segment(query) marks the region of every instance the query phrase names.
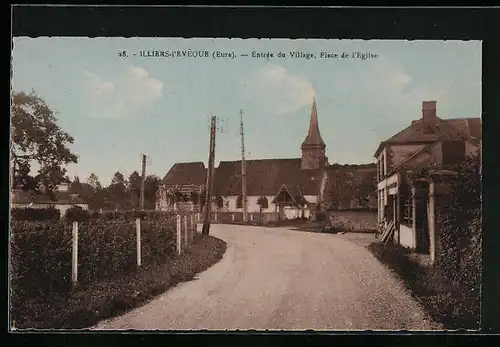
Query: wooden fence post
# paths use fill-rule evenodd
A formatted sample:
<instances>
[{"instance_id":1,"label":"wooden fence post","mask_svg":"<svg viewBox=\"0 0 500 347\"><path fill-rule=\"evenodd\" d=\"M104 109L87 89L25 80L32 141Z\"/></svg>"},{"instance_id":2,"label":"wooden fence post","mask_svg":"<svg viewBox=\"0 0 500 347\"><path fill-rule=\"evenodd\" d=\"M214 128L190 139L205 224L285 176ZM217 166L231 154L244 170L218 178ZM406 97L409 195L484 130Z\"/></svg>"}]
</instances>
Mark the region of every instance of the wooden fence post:
<instances>
[{"instance_id":1,"label":"wooden fence post","mask_svg":"<svg viewBox=\"0 0 500 347\"><path fill-rule=\"evenodd\" d=\"M72 247L72 281L73 285L76 285L78 280L78 222L74 220L73 225L73 230L72 236L73 240Z\"/></svg>"},{"instance_id":2,"label":"wooden fence post","mask_svg":"<svg viewBox=\"0 0 500 347\"><path fill-rule=\"evenodd\" d=\"M235 219L235 216L233 212L232 214L232 219L233 223Z\"/></svg>"},{"instance_id":3,"label":"wooden fence post","mask_svg":"<svg viewBox=\"0 0 500 347\"><path fill-rule=\"evenodd\" d=\"M140 267L141 265L141 225L140 218L136 218L136 240L137 260L137 266Z\"/></svg>"},{"instance_id":4,"label":"wooden fence post","mask_svg":"<svg viewBox=\"0 0 500 347\"><path fill-rule=\"evenodd\" d=\"M181 225L181 216L179 215L177 215L177 235L176 239L177 243L177 251L179 255L181 254L182 250L182 244Z\"/></svg>"},{"instance_id":5,"label":"wooden fence post","mask_svg":"<svg viewBox=\"0 0 500 347\"><path fill-rule=\"evenodd\" d=\"M184 236L185 245L187 248L188 244L188 222L187 215L184 215L184 231L185 229Z\"/></svg>"}]
</instances>

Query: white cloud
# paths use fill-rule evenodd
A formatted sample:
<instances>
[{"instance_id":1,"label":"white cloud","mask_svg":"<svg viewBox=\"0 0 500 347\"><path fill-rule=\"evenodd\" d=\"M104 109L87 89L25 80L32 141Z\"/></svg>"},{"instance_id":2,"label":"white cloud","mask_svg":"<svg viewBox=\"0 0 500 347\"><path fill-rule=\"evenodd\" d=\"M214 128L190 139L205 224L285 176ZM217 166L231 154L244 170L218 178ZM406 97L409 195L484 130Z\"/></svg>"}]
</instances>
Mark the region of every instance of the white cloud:
<instances>
[{"instance_id":1,"label":"white cloud","mask_svg":"<svg viewBox=\"0 0 500 347\"><path fill-rule=\"evenodd\" d=\"M420 115L421 102L427 100L436 100L438 104L438 114L445 114L450 102L448 93L438 85L416 83L416 78L411 76L400 66L386 62L378 62L367 67L361 67L335 80L335 86L332 90L332 95L339 93L342 97L351 99L372 114L379 114L394 120L403 119L405 123L410 119L417 119Z\"/></svg>"},{"instance_id":2,"label":"white cloud","mask_svg":"<svg viewBox=\"0 0 500 347\"><path fill-rule=\"evenodd\" d=\"M133 114L141 114L145 108L149 107L152 102L162 97L163 82L153 77L150 77L148 72L143 68L135 66L131 66L122 75L117 78L112 80L90 71L85 71L84 90L88 99L89 111L91 116L101 118L121 118L129 116Z\"/></svg>"},{"instance_id":3,"label":"white cloud","mask_svg":"<svg viewBox=\"0 0 500 347\"><path fill-rule=\"evenodd\" d=\"M272 113L283 114L293 112L304 106L309 106L312 100L315 95L315 91L312 85L306 77L293 74L280 65L270 63L254 72L247 84L250 92L255 99L262 100L262 106Z\"/></svg>"}]
</instances>

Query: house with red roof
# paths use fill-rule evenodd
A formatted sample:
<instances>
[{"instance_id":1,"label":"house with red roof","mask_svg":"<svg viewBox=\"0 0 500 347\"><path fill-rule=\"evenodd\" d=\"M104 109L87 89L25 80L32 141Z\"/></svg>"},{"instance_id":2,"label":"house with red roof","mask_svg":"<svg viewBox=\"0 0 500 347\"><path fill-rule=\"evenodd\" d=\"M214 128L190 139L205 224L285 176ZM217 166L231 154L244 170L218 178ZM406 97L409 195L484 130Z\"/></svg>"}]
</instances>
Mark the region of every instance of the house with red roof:
<instances>
[{"instance_id":1,"label":"house with red roof","mask_svg":"<svg viewBox=\"0 0 500 347\"><path fill-rule=\"evenodd\" d=\"M62 217L69 208L77 206L87 210L89 204L77 194L69 192L69 183L65 182L61 182L54 191L53 197L41 192L36 192L31 190L13 189L11 191L11 208L55 208L59 210Z\"/></svg>"},{"instance_id":2,"label":"house with red roof","mask_svg":"<svg viewBox=\"0 0 500 347\"><path fill-rule=\"evenodd\" d=\"M376 200L376 163L361 165L330 165L325 153L326 145L320 133L316 101L313 100L308 132L300 147L302 155L296 158L246 160L247 209L252 219L252 213L277 214L279 219L288 219L312 216L317 207L330 208L352 208L369 207L371 201ZM204 193L207 170L202 162L175 163L163 179L157 201L157 209L164 210L182 208L192 210L199 210L199 196ZM220 161L213 174L213 194L214 204L211 211L241 213L243 208L242 185L242 164L240 160L234 161Z\"/></svg>"},{"instance_id":3,"label":"house with red roof","mask_svg":"<svg viewBox=\"0 0 500 347\"><path fill-rule=\"evenodd\" d=\"M388 231L387 236L391 236L395 242L421 253L429 255L433 262L436 251L436 220L438 212L436 202L437 190L451 173L450 169L454 166L463 162L467 156L478 154L481 147L482 129L481 118L440 119L437 115L437 101L423 101L422 106L422 115L420 119L415 120L407 127L386 140L381 142L374 155L377 161L377 182L378 222L386 226ZM434 178L431 180L418 176L422 170L431 171ZM392 226L393 232L389 230Z\"/></svg>"}]
</instances>

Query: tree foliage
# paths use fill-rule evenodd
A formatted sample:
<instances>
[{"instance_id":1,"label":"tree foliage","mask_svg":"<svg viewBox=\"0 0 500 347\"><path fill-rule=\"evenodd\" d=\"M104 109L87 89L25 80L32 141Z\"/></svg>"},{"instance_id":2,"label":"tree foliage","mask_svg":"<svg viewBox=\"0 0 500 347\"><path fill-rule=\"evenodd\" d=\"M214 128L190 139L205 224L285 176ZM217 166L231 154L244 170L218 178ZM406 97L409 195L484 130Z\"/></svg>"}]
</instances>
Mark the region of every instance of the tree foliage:
<instances>
[{"instance_id":1,"label":"tree foliage","mask_svg":"<svg viewBox=\"0 0 500 347\"><path fill-rule=\"evenodd\" d=\"M62 181L66 173L65 165L78 162L78 157L72 153L69 147L74 141L73 137L62 129L58 124L54 111L50 109L46 103L32 91L29 95L23 92L14 93L12 100L11 139L10 147L13 184L15 188L38 190L42 183L46 193L52 192L55 186ZM32 165L35 161L40 166L36 175L31 176Z\"/></svg>"},{"instance_id":2,"label":"tree foliage","mask_svg":"<svg viewBox=\"0 0 500 347\"><path fill-rule=\"evenodd\" d=\"M474 319L479 322L480 312L481 254L482 233L481 220L482 203L481 198L481 171L479 157L474 156L468 158L464 163L454 169L458 176L452 181L452 189L454 193L450 195L444 207L440 232L440 249L437 260L440 270L454 285L461 301L467 304L468 312L457 312L458 316L476 317Z\"/></svg>"}]
</instances>

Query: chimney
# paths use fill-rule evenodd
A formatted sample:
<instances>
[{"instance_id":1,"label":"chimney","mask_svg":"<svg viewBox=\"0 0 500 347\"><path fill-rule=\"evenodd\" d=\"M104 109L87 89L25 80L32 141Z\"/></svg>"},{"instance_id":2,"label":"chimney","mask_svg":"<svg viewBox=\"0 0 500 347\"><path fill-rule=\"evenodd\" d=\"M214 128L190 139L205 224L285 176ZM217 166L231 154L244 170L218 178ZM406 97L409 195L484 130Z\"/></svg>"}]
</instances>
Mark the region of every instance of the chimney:
<instances>
[{"instance_id":1,"label":"chimney","mask_svg":"<svg viewBox=\"0 0 500 347\"><path fill-rule=\"evenodd\" d=\"M422 118L423 122L433 127L435 127L436 123L436 101L423 101L422 106Z\"/></svg>"}]
</instances>

